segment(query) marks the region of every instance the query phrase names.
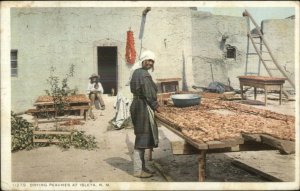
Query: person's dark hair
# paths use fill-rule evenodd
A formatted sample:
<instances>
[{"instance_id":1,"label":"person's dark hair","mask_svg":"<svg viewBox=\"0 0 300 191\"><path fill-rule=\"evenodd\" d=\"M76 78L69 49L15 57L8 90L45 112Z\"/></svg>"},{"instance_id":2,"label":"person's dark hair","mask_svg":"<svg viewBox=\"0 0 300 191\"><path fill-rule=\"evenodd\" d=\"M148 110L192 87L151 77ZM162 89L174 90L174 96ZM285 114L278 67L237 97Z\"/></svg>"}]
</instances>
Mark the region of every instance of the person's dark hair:
<instances>
[{"instance_id":1,"label":"person's dark hair","mask_svg":"<svg viewBox=\"0 0 300 191\"><path fill-rule=\"evenodd\" d=\"M91 78L90 79L90 83L92 83L93 79L96 79L96 83L100 82L99 81L99 79L95 77Z\"/></svg>"}]
</instances>

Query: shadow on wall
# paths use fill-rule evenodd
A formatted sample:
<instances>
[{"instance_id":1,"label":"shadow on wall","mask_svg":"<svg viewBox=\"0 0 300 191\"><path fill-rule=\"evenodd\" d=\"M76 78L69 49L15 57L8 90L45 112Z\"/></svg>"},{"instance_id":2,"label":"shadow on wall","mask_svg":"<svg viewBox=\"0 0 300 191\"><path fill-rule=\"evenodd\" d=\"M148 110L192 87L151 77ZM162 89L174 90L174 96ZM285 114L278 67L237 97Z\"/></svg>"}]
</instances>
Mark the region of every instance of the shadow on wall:
<instances>
[{"instance_id":1,"label":"shadow on wall","mask_svg":"<svg viewBox=\"0 0 300 191\"><path fill-rule=\"evenodd\" d=\"M188 91L188 88L186 80L186 73L185 66L186 68L185 58L184 51L182 51L182 61L183 59L182 64L183 64L182 77L182 91Z\"/></svg>"}]
</instances>

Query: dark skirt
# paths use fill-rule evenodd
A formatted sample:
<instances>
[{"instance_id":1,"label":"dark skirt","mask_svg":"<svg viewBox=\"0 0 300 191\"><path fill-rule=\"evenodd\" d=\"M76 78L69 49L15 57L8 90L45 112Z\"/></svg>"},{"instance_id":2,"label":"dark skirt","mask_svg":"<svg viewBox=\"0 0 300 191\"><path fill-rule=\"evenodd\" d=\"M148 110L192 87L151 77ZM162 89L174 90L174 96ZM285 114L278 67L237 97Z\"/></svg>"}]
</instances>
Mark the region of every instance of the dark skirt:
<instances>
[{"instance_id":1,"label":"dark skirt","mask_svg":"<svg viewBox=\"0 0 300 191\"><path fill-rule=\"evenodd\" d=\"M149 115L146 102L142 99L133 99L133 101L130 108L131 117L134 128L134 132L136 136L135 143L135 148L152 148L157 147L154 142L153 134L151 128Z\"/></svg>"}]
</instances>

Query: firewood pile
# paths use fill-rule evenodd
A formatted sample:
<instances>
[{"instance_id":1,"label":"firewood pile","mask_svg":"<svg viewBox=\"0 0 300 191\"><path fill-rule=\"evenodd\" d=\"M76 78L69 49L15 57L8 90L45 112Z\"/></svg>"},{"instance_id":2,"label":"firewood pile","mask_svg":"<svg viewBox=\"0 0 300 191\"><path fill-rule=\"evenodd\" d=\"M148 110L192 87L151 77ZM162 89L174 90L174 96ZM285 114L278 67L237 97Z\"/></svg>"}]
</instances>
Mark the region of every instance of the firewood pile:
<instances>
[{"instance_id":1,"label":"firewood pile","mask_svg":"<svg viewBox=\"0 0 300 191\"><path fill-rule=\"evenodd\" d=\"M173 106L165 106L161 107L161 113L156 113L156 117L165 122L171 125L188 137L199 143L204 143L210 141L220 141L232 138L240 137L241 133L254 134L266 134L279 139L295 141L295 117L259 109L237 103L213 99L206 99L204 98L200 106L195 106L184 108L177 108ZM228 111L228 114L213 112L219 110Z\"/></svg>"},{"instance_id":2,"label":"firewood pile","mask_svg":"<svg viewBox=\"0 0 300 191\"><path fill-rule=\"evenodd\" d=\"M77 95L73 95L65 97L66 101L65 99L66 102L77 103L77 102L80 103L84 102L85 103L89 103L90 101L87 97L87 96L83 94L79 94ZM36 99L36 103L41 102L53 102L53 97L51 96L39 96L37 100Z\"/></svg>"}]
</instances>

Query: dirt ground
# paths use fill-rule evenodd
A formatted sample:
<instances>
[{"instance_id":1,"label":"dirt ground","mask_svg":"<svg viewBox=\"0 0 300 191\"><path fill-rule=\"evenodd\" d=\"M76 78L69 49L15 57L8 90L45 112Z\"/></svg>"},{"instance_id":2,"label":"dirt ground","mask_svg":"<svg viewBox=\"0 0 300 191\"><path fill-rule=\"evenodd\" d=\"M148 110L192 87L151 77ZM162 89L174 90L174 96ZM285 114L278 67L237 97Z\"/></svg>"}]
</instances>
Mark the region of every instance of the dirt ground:
<instances>
[{"instance_id":1,"label":"dirt ground","mask_svg":"<svg viewBox=\"0 0 300 191\"><path fill-rule=\"evenodd\" d=\"M95 136L99 147L97 150L89 151L71 148L65 151L54 145L47 147L42 147L28 151L19 151L12 154L12 182L103 182L132 182L136 181L153 182L164 182L168 181L181 182L193 182L198 181L198 155L173 155L170 142L170 136L177 136L164 127L159 127L160 144L158 148L153 151L153 162L148 161L147 164L150 169L156 170L156 174L152 178L144 179L136 178L132 176L132 154L135 136L131 127L119 130L114 130L108 123L114 116L115 112L112 105L117 97L103 96L106 103L106 110L102 111L98 110L94 112L97 118L95 121L91 120L86 121L84 125L76 127ZM241 169L232 164L232 160L238 160L246 163L250 161L252 166L265 171L269 171L287 181L293 181L294 178L293 173L288 173L294 171L294 160L295 155L282 155L277 151L250 151L248 152L235 152L229 153L207 154L207 174L206 181L211 182L258 182L269 181L264 178ZM294 108L295 102L284 102L280 107L277 101L268 100L268 109L283 113L294 114ZM155 166L155 164L160 166L163 173L170 178L166 179ZM273 160L272 166L267 166L269 159ZM263 96L259 96L259 99L263 100ZM255 107L265 108L265 106L257 106ZM285 169L283 173L281 169Z\"/></svg>"}]
</instances>

